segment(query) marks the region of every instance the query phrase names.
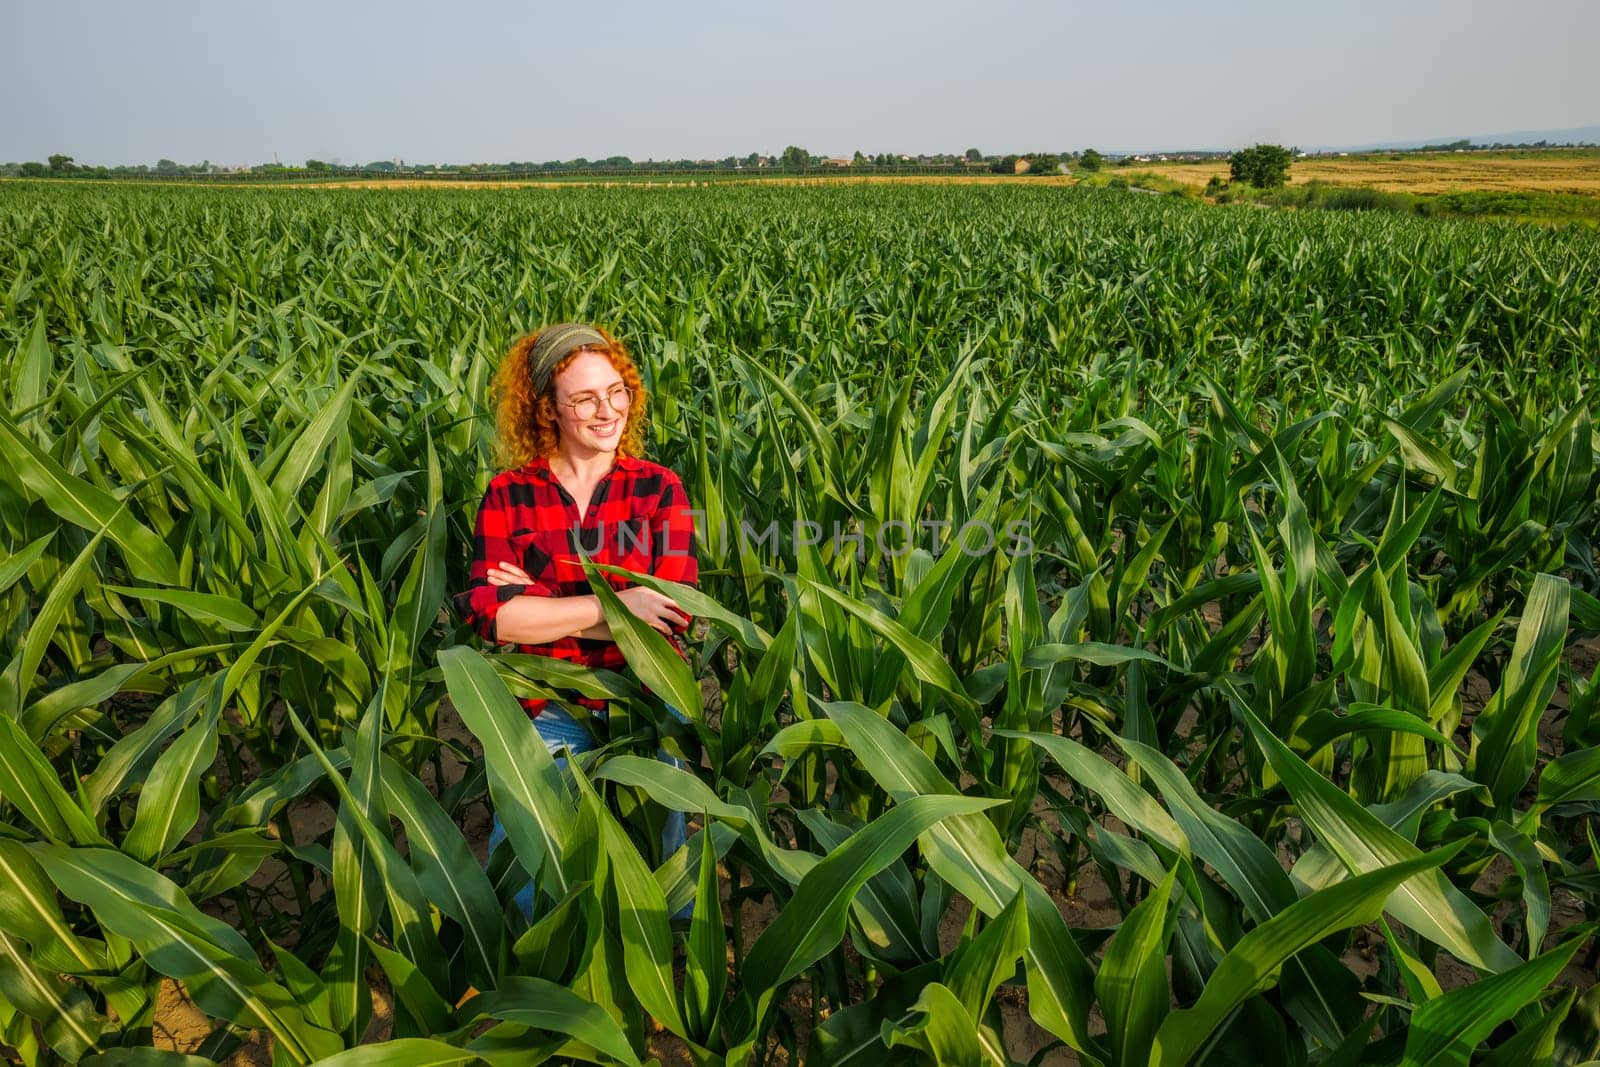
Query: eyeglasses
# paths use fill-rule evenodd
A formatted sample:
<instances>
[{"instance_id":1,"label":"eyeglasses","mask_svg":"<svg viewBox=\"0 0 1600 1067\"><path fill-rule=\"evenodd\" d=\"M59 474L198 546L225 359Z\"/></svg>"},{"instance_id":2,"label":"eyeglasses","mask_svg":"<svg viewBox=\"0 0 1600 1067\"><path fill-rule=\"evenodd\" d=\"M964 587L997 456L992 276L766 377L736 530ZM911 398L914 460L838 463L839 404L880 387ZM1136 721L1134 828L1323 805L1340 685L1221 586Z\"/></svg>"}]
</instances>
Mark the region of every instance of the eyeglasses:
<instances>
[{"instance_id":1,"label":"eyeglasses","mask_svg":"<svg viewBox=\"0 0 1600 1067\"><path fill-rule=\"evenodd\" d=\"M610 410L618 414L624 414L630 409L634 398L634 388L620 383L610 388L603 396L592 393L585 393L563 402L577 419L589 419L598 414L601 401L605 401Z\"/></svg>"}]
</instances>

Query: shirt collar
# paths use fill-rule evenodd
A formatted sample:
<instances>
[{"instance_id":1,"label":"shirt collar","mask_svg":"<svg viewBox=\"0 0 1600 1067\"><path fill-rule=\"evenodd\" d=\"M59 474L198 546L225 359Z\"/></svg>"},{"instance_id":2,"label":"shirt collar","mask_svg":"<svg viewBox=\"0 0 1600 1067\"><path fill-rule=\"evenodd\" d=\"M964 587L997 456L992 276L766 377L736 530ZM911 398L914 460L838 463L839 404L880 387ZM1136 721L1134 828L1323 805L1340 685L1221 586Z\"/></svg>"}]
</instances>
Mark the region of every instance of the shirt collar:
<instances>
[{"instance_id":1,"label":"shirt collar","mask_svg":"<svg viewBox=\"0 0 1600 1067\"><path fill-rule=\"evenodd\" d=\"M554 476L550 466L549 457L541 456L536 458L531 462L525 468L530 475L545 481L553 480ZM620 470L632 473L641 470L643 466L642 461L635 457L618 452L612 471Z\"/></svg>"}]
</instances>

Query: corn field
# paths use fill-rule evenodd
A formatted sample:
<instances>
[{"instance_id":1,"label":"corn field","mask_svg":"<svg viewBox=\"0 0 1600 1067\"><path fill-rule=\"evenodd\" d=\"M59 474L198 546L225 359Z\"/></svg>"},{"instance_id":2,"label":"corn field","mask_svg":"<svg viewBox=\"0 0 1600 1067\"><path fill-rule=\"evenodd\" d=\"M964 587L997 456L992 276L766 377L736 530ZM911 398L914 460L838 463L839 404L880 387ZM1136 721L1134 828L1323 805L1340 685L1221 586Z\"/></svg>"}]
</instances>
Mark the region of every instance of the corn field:
<instances>
[{"instance_id":1,"label":"corn field","mask_svg":"<svg viewBox=\"0 0 1600 1067\"><path fill-rule=\"evenodd\" d=\"M0 1047L13 1062L363 1064L1153 1064L1570 1065L1600 1058L1598 684L1600 240L1593 232L1233 208L1062 187L913 187L380 191L57 188L0 186L0 803ZM700 513L700 588L664 587L698 618L686 661L614 602L606 613L632 668L625 677L483 647L448 607L465 582L472 520L494 463L487 381L512 338L544 322L605 323L632 347L651 390L650 456L680 472ZM573 690L612 701L598 750L560 772L516 701ZM207 1022L187 1046L162 1038L161 1012L180 991ZM690 814L687 846L659 856L666 810ZM509 841L483 856L491 808ZM532 920L512 901L532 881Z\"/></svg>"}]
</instances>

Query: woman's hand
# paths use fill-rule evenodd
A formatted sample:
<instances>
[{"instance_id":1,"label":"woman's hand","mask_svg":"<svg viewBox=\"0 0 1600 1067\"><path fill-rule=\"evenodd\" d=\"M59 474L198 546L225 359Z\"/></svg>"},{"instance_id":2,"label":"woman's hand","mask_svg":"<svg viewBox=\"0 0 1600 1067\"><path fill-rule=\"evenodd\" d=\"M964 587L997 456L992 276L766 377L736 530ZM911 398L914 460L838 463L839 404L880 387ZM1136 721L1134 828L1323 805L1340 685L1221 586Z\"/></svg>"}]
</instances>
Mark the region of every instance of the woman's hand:
<instances>
[{"instance_id":1,"label":"woman's hand","mask_svg":"<svg viewBox=\"0 0 1600 1067\"><path fill-rule=\"evenodd\" d=\"M521 568L509 562L502 562L492 565L489 569L486 576L490 584L496 586L513 585L533 585L533 579Z\"/></svg>"},{"instance_id":2,"label":"woman's hand","mask_svg":"<svg viewBox=\"0 0 1600 1067\"><path fill-rule=\"evenodd\" d=\"M618 597L633 614L664 635L670 635L675 627L682 627L689 617L674 600L663 594L643 586L633 586L618 592Z\"/></svg>"},{"instance_id":3,"label":"woman's hand","mask_svg":"<svg viewBox=\"0 0 1600 1067\"><path fill-rule=\"evenodd\" d=\"M617 592L618 597L631 613L664 635L671 635L675 629L682 629L689 617L672 598L644 586L633 586ZM524 569L510 562L501 562L491 566L485 575L490 584L495 586L535 584ZM609 627L602 621L597 625L578 630L576 636L610 639Z\"/></svg>"}]
</instances>

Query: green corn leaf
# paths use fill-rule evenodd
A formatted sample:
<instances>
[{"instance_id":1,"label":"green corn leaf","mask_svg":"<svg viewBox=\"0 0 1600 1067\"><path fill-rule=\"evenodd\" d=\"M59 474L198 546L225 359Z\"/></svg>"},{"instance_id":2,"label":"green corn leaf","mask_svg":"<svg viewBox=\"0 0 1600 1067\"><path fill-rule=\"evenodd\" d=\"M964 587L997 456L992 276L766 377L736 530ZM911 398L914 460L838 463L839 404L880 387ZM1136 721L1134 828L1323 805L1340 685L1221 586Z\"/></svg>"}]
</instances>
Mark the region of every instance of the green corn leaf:
<instances>
[{"instance_id":1,"label":"green corn leaf","mask_svg":"<svg viewBox=\"0 0 1600 1067\"><path fill-rule=\"evenodd\" d=\"M718 859L711 834L701 833L700 838L699 871L696 898L689 932L683 994L685 1019L689 1034L700 1040L709 1039L717 1015L723 1006L727 976L727 939L719 893L717 870Z\"/></svg>"},{"instance_id":2,"label":"green corn leaf","mask_svg":"<svg viewBox=\"0 0 1600 1067\"><path fill-rule=\"evenodd\" d=\"M512 951L521 965L519 970L525 974L559 983L568 973L584 948L583 918L585 905L594 895L592 881L576 882L567 895L533 923L515 942Z\"/></svg>"},{"instance_id":3,"label":"green corn leaf","mask_svg":"<svg viewBox=\"0 0 1600 1067\"><path fill-rule=\"evenodd\" d=\"M185 590L106 585L105 590L121 595L178 608L188 619L215 624L230 632L249 632L261 629L261 621L254 611L233 597Z\"/></svg>"},{"instance_id":4,"label":"green corn leaf","mask_svg":"<svg viewBox=\"0 0 1600 1067\"><path fill-rule=\"evenodd\" d=\"M778 756L790 762L814 748L843 748L848 747L840 728L831 720L818 718L794 722L776 732L760 754L764 756Z\"/></svg>"},{"instance_id":5,"label":"green corn leaf","mask_svg":"<svg viewBox=\"0 0 1600 1067\"><path fill-rule=\"evenodd\" d=\"M1450 992L1417 1007L1410 1018L1402 1067L1425 1067L1459 1063L1504 1022L1514 1017L1524 1006L1546 991L1586 939L1574 936L1560 946L1517 967Z\"/></svg>"},{"instance_id":6,"label":"green corn leaf","mask_svg":"<svg viewBox=\"0 0 1600 1067\"><path fill-rule=\"evenodd\" d=\"M1564 578L1542 573L1534 578L1501 686L1473 723L1473 753L1468 766L1469 776L1489 787L1498 812L1505 812L1529 780L1537 759L1537 726L1554 691L1566 636L1571 586Z\"/></svg>"},{"instance_id":7,"label":"green corn leaf","mask_svg":"<svg viewBox=\"0 0 1600 1067\"><path fill-rule=\"evenodd\" d=\"M980 557L973 553L950 547L939 555L926 575L904 599L899 615L899 622L923 641L935 642L948 622L955 599ZM998 512L1001 493L997 490L989 493L968 522L976 524L988 524L992 527Z\"/></svg>"},{"instance_id":8,"label":"green corn leaf","mask_svg":"<svg viewBox=\"0 0 1600 1067\"><path fill-rule=\"evenodd\" d=\"M279 504L286 512L290 510L300 488L317 473L326 460L330 447L344 432L361 374L359 370L350 375L314 418L300 433L279 467L271 475L271 489Z\"/></svg>"},{"instance_id":9,"label":"green corn leaf","mask_svg":"<svg viewBox=\"0 0 1600 1067\"><path fill-rule=\"evenodd\" d=\"M395 603L387 634L390 643L388 665L394 680L386 710L393 716L396 704L404 701L413 688L419 663L418 650L437 617L444 600L446 573L445 556L446 534L446 514L443 504L443 478L430 434L427 438L427 461L428 479L424 533Z\"/></svg>"},{"instance_id":10,"label":"green corn leaf","mask_svg":"<svg viewBox=\"0 0 1600 1067\"><path fill-rule=\"evenodd\" d=\"M807 582L807 587L864 623L904 656L916 677L939 690L958 712L970 716L974 709L972 702L944 656L934 647L917 637L902 624L874 608L819 582Z\"/></svg>"},{"instance_id":11,"label":"green corn leaf","mask_svg":"<svg viewBox=\"0 0 1600 1067\"><path fill-rule=\"evenodd\" d=\"M42 752L11 716L0 713L0 798L11 805L50 841L88 845L105 843L93 821L61 785L57 774Z\"/></svg>"},{"instance_id":12,"label":"green corn leaf","mask_svg":"<svg viewBox=\"0 0 1600 1067\"><path fill-rule=\"evenodd\" d=\"M1116 816L1129 826L1145 834L1169 850L1187 857L1190 846L1179 826L1158 802L1111 763L1074 740L1056 734L1028 733L995 729L994 735L1027 739L1047 752L1062 768L1073 781L1098 796Z\"/></svg>"},{"instance_id":13,"label":"green corn leaf","mask_svg":"<svg viewBox=\"0 0 1600 1067\"><path fill-rule=\"evenodd\" d=\"M1087 1062L1100 1062L1090 1050L1097 1046L1087 1029L1092 977L1091 967L1069 932L1049 894L1007 854L994 824L985 818L957 816L933 826L918 842L932 870L988 915L997 916L1020 887L1024 893L1029 927L1027 957L1030 1014L1041 1026L1079 1051ZM824 707L867 772L897 801L921 794L951 795L956 791L928 757L901 732L865 707L837 701Z\"/></svg>"},{"instance_id":14,"label":"green corn leaf","mask_svg":"<svg viewBox=\"0 0 1600 1067\"><path fill-rule=\"evenodd\" d=\"M1381 917L1379 923L1406 991L1413 1003L1420 1003L1444 995L1435 974L1417 955L1406 938L1396 934L1387 920Z\"/></svg>"},{"instance_id":15,"label":"green corn leaf","mask_svg":"<svg viewBox=\"0 0 1600 1067\"><path fill-rule=\"evenodd\" d=\"M304 1010L308 1019L323 1029L332 1030L334 1026L330 1014L330 999L327 987L320 977L291 952L268 940L277 970L281 974L285 985Z\"/></svg>"},{"instance_id":16,"label":"green corn leaf","mask_svg":"<svg viewBox=\"0 0 1600 1067\"><path fill-rule=\"evenodd\" d=\"M1296 730L1295 741L1313 753L1341 737L1356 733L1404 733L1438 743L1465 757L1466 753L1449 737L1443 734L1412 712L1359 701L1351 703L1348 713L1343 715L1324 709L1312 713Z\"/></svg>"},{"instance_id":17,"label":"green corn leaf","mask_svg":"<svg viewBox=\"0 0 1600 1067\"><path fill-rule=\"evenodd\" d=\"M1004 982L1014 977L1028 942L1026 903L1020 890L998 917L985 925L975 938L960 945L948 956L944 969L944 983L973 1020L984 1019L995 990Z\"/></svg>"},{"instance_id":18,"label":"green corn leaf","mask_svg":"<svg viewBox=\"0 0 1600 1067\"><path fill-rule=\"evenodd\" d=\"M103 489L71 474L19 433L9 419L0 415L0 458L28 490L61 519L87 530L105 529L106 533L123 551L132 567L145 579L171 585L182 585L176 561L167 543L153 531L136 520L126 508L126 503L118 501Z\"/></svg>"},{"instance_id":19,"label":"green corn leaf","mask_svg":"<svg viewBox=\"0 0 1600 1067\"><path fill-rule=\"evenodd\" d=\"M1461 684L1489 642L1494 636L1508 609L1502 609L1455 643L1448 653L1429 668L1427 682L1432 700L1428 714L1429 721L1436 723L1453 707L1459 693Z\"/></svg>"},{"instance_id":20,"label":"green corn leaf","mask_svg":"<svg viewBox=\"0 0 1600 1067\"><path fill-rule=\"evenodd\" d=\"M1047 668L1061 662L1083 662L1098 666L1116 666L1133 662L1153 663L1177 671L1175 666L1159 655L1134 647L1095 642L1080 642L1068 644L1047 643L1038 645L1028 650L1023 660L1024 666L1035 669Z\"/></svg>"},{"instance_id":21,"label":"green corn leaf","mask_svg":"<svg viewBox=\"0 0 1600 1067\"><path fill-rule=\"evenodd\" d=\"M1523 1024L1515 1036L1501 1043L1490 1053L1479 1060L1480 1067L1526 1067L1553 1063L1558 1034L1569 1013L1577 994L1576 989L1568 988L1550 1009L1539 1014L1536 1019Z\"/></svg>"},{"instance_id":22,"label":"green corn leaf","mask_svg":"<svg viewBox=\"0 0 1600 1067\"><path fill-rule=\"evenodd\" d=\"M484 747L491 800L522 865L538 883L548 878L553 896L564 896L570 883L561 863L574 807L553 760L519 704L511 696L488 663L478 652L460 646L440 651L439 661L451 699L464 724Z\"/></svg>"},{"instance_id":23,"label":"green corn leaf","mask_svg":"<svg viewBox=\"0 0 1600 1067\"><path fill-rule=\"evenodd\" d=\"M623 675L547 656L510 653L500 653L485 656L505 683L517 693L543 696L554 690L573 690L586 697L603 700L644 700L645 692L637 683Z\"/></svg>"},{"instance_id":24,"label":"green corn leaf","mask_svg":"<svg viewBox=\"0 0 1600 1067\"><path fill-rule=\"evenodd\" d=\"M744 649L763 654L774 638L759 626L727 609L707 594L696 587L659 578L647 573L630 571L619 567L597 563L592 566L599 572L625 578L632 582L655 590L671 598L693 617L705 619L735 637Z\"/></svg>"},{"instance_id":25,"label":"green corn leaf","mask_svg":"<svg viewBox=\"0 0 1600 1067\"><path fill-rule=\"evenodd\" d=\"M701 690L687 664L667 639L627 609L608 582L586 562L590 588L600 600L613 637L629 665L643 682L692 721L701 721L704 716Z\"/></svg>"},{"instance_id":26,"label":"green corn leaf","mask_svg":"<svg viewBox=\"0 0 1600 1067\"><path fill-rule=\"evenodd\" d=\"M425 897L460 925L469 981L482 989L493 985L501 950L503 930L499 904L486 874L476 862L464 836L423 783L387 756L380 757L380 770L385 806L407 828L408 854Z\"/></svg>"},{"instance_id":27,"label":"green corn leaf","mask_svg":"<svg viewBox=\"0 0 1600 1067\"><path fill-rule=\"evenodd\" d=\"M627 980L643 1008L675 1034L687 1037L687 1029L679 1009L671 971L672 943L665 898L648 865L609 811L598 810L612 887L616 895Z\"/></svg>"},{"instance_id":28,"label":"green corn leaf","mask_svg":"<svg viewBox=\"0 0 1600 1067\"><path fill-rule=\"evenodd\" d=\"M1155 748L1124 738L1114 740L1161 792L1173 818L1196 857L1210 865L1235 892L1251 919L1259 924L1298 899L1293 886L1269 847L1242 825L1225 817L1203 801L1177 766Z\"/></svg>"},{"instance_id":29,"label":"green corn leaf","mask_svg":"<svg viewBox=\"0 0 1600 1067\"><path fill-rule=\"evenodd\" d=\"M1095 979L1095 987L1106 1022L1113 1063L1136 1064L1149 1062L1159 1024L1170 1008L1170 991L1164 959L1172 928L1168 909L1179 868L1175 864L1159 884L1127 915L1108 946Z\"/></svg>"},{"instance_id":30,"label":"green corn leaf","mask_svg":"<svg viewBox=\"0 0 1600 1067\"><path fill-rule=\"evenodd\" d=\"M4 593L17 583L44 553L55 539L56 534L52 532L39 537L8 557L0 565L0 593Z\"/></svg>"},{"instance_id":31,"label":"green corn leaf","mask_svg":"<svg viewBox=\"0 0 1600 1067\"><path fill-rule=\"evenodd\" d=\"M766 732L775 715L785 693L795 666L799 629L800 613L792 611L776 636L763 653L739 701L729 692L722 718L723 751L731 758L755 738Z\"/></svg>"},{"instance_id":32,"label":"green corn leaf","mask_svg":"<svg viewBox=\"0 0 1600 1067\"><path fill-rule=\"evenodd\" d=\"M446 986L444 959L430 920L429 904L412 869L401 859L389 833L388 814L382 802L378 763L382 742L382 693L373 701L363 719L351 765L350 782L345 782L292 708L286 708L288 720L301 741L322 763L327 780L341 800L339 818L344 822L350 847L362 843L362 861L347 868L347 878L367 879L369 869L384 892L390 918L390 932L393 943L438 989ZM345 1019L335 986L334 1018L342 1023ZM360 968L353 968L351 974L359 976Z\"/></svg>"},{"instance_id":33,"label":"green corn leaf","mask_svg":"<svg viewBox=\"0 0 1600 1067\"><path fill-rule=\"evenodd\" d=\"M335 1034L312 1025L287 990L267 977L256 962L253 951L230 929L198 913L168 881L132 860L109 851L48 845L35 848L36 858L65 896L91 908L106 929L131 941L151 968L184 982L197 1004L208 1013L269 1031L290 1063L308 1063L334 1053L342 1046Z\"/></svg>"},{"instance_id":34,"label":"green corn leaf","mask_svg":"<svg viewBox=\"0 0 1600 1067\"><path fill-rule=\"evenodd\" d=\"M1545 765L1540 775L1536 799L1525 816L1518 823L1519 829L1525 829L1538 813L1561 804L1600 800L1600 746L1567 752Z\"/></svg>"},{"instance_id":35,"label":"green corn leaf","mask_svg":"<svg viewBox=\"0 0 1600 1067\"><path fill-rule=\"evenodd\" d=\"M454 1014L451 1007L416 966L402 954L369 937L365 940L367 949L382 967L388 978L397 1002L396 1036L401 1038L423 1034L443 1033L453 1029Z\"/></svg>"},{"instance_id":36,"label":"green corn leaf","mask_svg":"<svg viewBox=\"0 0 1600 1067\"><path fill-rule=\"evenodd\" d=\"M919 956L920 935L916 884L904 863L893 863L866 883L852 903L852 912L872 953L887 958L910 960ZM817 809L804 809L795 813L825 855L842 846L851 836L852 830L829 818Z\"/></svg>"},{"instance_id":37,"label":"green corn leaf","mask_svg":"<svg viewBox=\"0 0 1600 1067\"><path fill-rule=\"evenodd\" d=\"M123 842L122 849L136 858L149 863L176 846L193 827L200 814L199 776L214 763L218 747L218 730L222 709L216 693L203 716L186 730L155 762L141 789L136 818Z\"/></svg>"},{"instance_id":38,"label":"green corn leaf","mask_svg":"<svg viewBox=\"0 0 1600 1067\"><path fill-rule=\"evenodd\" d=\"M1464 793L1472 793L1482 797L1488 791L1458 774L1430 770L1415 781L1400 798L1392 802L1369 805L1365 811L1409 842L1417 837L1423 815L1436 803ZM1307 890L1323 888L1346 876L1347 870L1337 854L1325 843L1318 841L1295 862L1290 874L1293 882Z\"/></svg>"},{"instance_id":39,"label":"green corn leaf","mask_svg":"<svg viewBox=\"0 0 1600 1067\"><path fill-rule=\"evenodd\" d=\"M894 860L925 830L948 817L975 814L994 806L998 802L979 798L928 795L908 797L852 836L847 843L816 865L800 882L791 901L751 947L742 971L745 995L756 1003L755 1017L758 1023L775 989L818 960L843 937L849 904L864 883Z\"/></svg>"},{"instance_id":40,"label":"green corn leaf","mask_svg":"<svg viewBox=\"0 0 1600 1067\"><path fill-rule=\"evenodd\" d=\"M1455 463L1445 451L1412 428L1392 419L1385 418L1382 423L1399 444L1401 453L1408 467L1431 477L1446 491L1454 491L1458 469Z\"/></svg>"},{"instance_id":41,"label":"green corn leaf","mask_svg":"<svg viewBox=\"0 0 1600 1067\"><path fill-rule=\"evenodd\" d=\"M71 927L58 904L55 890L38 864L20 842L0 837L0 885L7 887L0 895L0 927L28 942L34 963L55 972L83 973L106 969L103 945L96 949L85 943Z\"/></svg>"},{"instance_id":42,"label":"green corn leaf","mask_svg":"<svg viewBox=\"0 0 1600 1067\"><path fill-rule=\"evenodd\" d=\"M1417 848L1294 755L1257 717L1236 689L1232 693L1235 711L1295 800L1301 816L1323 844L1327 844L1352 875L1373 871L1413 860L1420 855ZM1486 916L1440 873L1424 866L1420 875L1399 887L1386 908L1402 922L1472 965L1491 971L1504 971L1520 963L1518 956L1495 936Z\"/></svg>"},{"instance_id":43,"label":"green corn leaf","mask_svg":"<svg viewBox=\"0 0 1600 1067\"><path fill-rule=\"evenodd\" d=\"M1489 840L1496 850L1510 860L1522 882L1522 899L1526 917L1527 953L1530 958L1537 954L1550 924L1551 912L1551 898L1549 881L1538 846L1533 839L1504 823L1497 822L1490 829Z\"/></svg>"},{"instance_id":44,"label":"green corn leaf","mask_svg":"<svg viewBox=\"0 0 1600 1067\"><path fill-rule=\"evenodd\" d=\"M674 914L697 899L698 863L697 858L702 834L710 836L714 853L720 861L739 838L739 834L731 826L719 821L713 821L703 830L689 836L685 847L666 859L655 871L655 877L666 901L669 914ZM797 875L790 884L799 881ZM770 854L763 851L764 859ZM779 871L786 877L788 872Z\"/></svg>"},{"instance_id":45,"label":"green corn leaf","mask_svg":"<svg viewBox=\"0 0 1600 1067\"><path fill-rule=\"evenodd\" d=\"M575 995L571 990L537 978L507 977L494 991L481 994L464 1005L459 1014L472 1018L487 1017L569 1035L622 1064L638 1067L639 1061L613 1021L598 1006Z\"/></svg>"},{"instance_id":46,"label":"green corn leaf","mask_svg":"<svg viewBox=\"0 0 1600 1067\"><path fill-rule=\"evenodd\" d=\"M106 1031L112 1028L109 1020L94 1011L93 1004L83 990L54 974L38 969L20 942L6 932L0 932L0 999L41 1023L45 1042L66 1061L74 1063L97 1047Z\"/></svg>"},{"instance_id":47,"label":"green corn leaf","mask_svg":"<svg viewBox=\"0 0 1600 1067\"><path fill-rule=\"evenodd\" d=\"M6 709L13 717L20 716L48 646L56 634L84 583L90 579L96 552L107 530L102 526L67 568L57 577L29 629L22 648L0 677L0 693L4 694L10 706Z\"/></svg>"},{"instance_id":48,"label":"green corn leaf","mask_svg":"<svg viewBox=\"0 0 1600 1067\"><path fill-rule=\"evenodd\" d=\"M22 342L12 364L10 410L15 415L31 414L47 397L54 366L52 351L46 333L46 317L42 312L35 315L26 340Z\"/></svg>"},{"instance_id":49,"label":"green corn leaf","mask_svg":"<svg viewBox=\"0 0 1600 1067\"><path fill-rule=\"evenodd\" d=\"M998 832L988 820L958 818L933 827L921 844L935 870L987 914L998 915L1016 892L1017 882ZM926 755L883 718L862 706L845 701L823 705L857 760L897 802L923 793L953 795L957 792Z\"/></svg>"},{"instance_id":50,"label":"green corn leaf","mask_svg":"<svg viewBox=\"0 0 1600 1067\"><path fill-rule=\"evenodd\" d=\"M934 1067L972 1067L996 1065L1005 1067L1007 1060L995 1049L984 1049L980 1043L977 1024L951 990L938 982L929 984L911 1010L912 1022L894 1026L887 1022L883 1024L882 1039L889 1048L906 1048L918 1050Z\"/></svg>"},{"instance_id":51,"label":"green corn leaf","mask_svg":"<svg viewBox=\"0 0 1600 1067\"><path fill-rule=\"evenodd\" d=\"M610 758L590 776L595 780L609 781L646 790L653 800L672 810L690 813L704 812L740 826L756 826L760 822L750 810L740 805L724 802L702 781L690 772L663 762L629 755Z\"/></svg>"},{"instance_id":52,"label":"green corn leaf","mask_svg":"<svg viewBox=\"0 0 1600 1067\"><path fill-rule=\"evenodd\" d=\"M365 1045L348 1049L319 1062L319 1067L451 1067L482 1062L482 1058L475 1052L460 1048L432 1038L411 1037L394 1039L374 1045Z\"/></svg>"},{"instance_id":53,"label":"green corn leaf","mask_svg":"<svg viewBox=\"0 0 1600 1067\"><path fill-rule=\"evenodd\" d=\"M26 708L21 718L25 732L37 741L44 739L67 718L84 709L94 708L112 697L129 690L140 692L159 683L150 679L170 667L227 652L237 652L240 647L234 644L199 646L183 649L149 662L117 664L89 677L69 683L42 695ZM128 735L116 736L107 728L84 726L100 736L119 742Z\"/></svg>"},{"instance_id":54,"label":"green corn leaf","mask_svg":"<svg viewBox=\"0 0 1600 1067\"><path fill-rule=\"evenodd\" d=\"M1363 873L1301 899L1245 935L1231 948L1208 978L1200 997L1191 1008L1171 1012L1158 1028L1151 1063L1166 1067L1180 1067L1194 1061L1208 1042L1242 1002L1275 983L1279 970L1290 957L1333 933L1374 921L1384 908L1384 902L1397 887L1421 872L1434 870L1454 856L1464 842L1453 848L1416 856L1394 865Z\"/></svg>"}]
</instances>

